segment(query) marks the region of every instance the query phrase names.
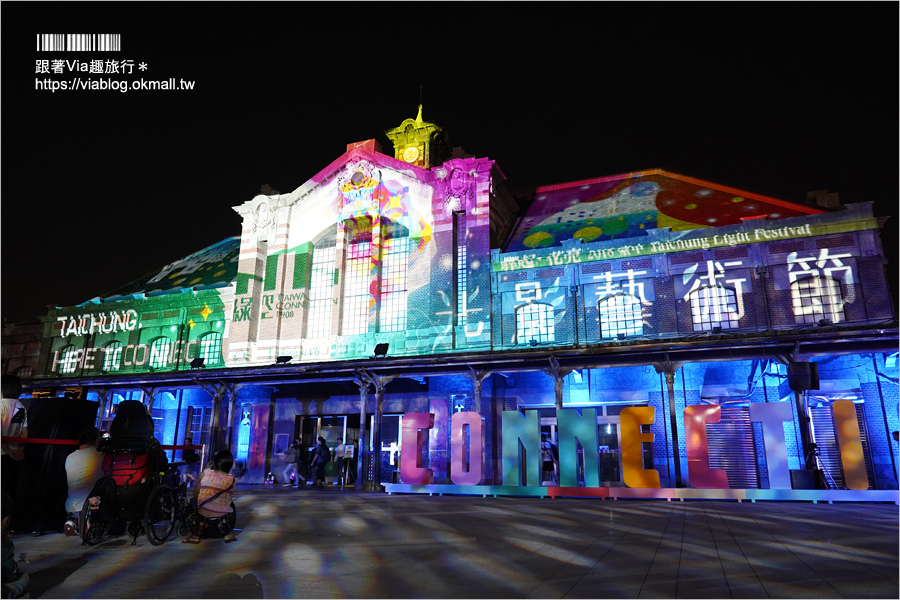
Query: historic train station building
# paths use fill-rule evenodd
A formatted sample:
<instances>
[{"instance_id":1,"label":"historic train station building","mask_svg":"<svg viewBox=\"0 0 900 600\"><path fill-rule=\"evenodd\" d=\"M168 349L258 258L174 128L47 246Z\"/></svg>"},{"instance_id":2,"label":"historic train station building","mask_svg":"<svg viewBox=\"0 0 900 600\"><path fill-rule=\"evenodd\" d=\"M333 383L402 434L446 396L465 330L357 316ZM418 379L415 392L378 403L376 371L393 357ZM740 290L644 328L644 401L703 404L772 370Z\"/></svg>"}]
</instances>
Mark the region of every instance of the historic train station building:
<instances>
[{"instance_id":1,"label":"historic train station building","mask_svg":"<svg viewBox=\"0 0 900 600\"><path fill-rule=\"evenodd\" d=\"M243 481L262 483L267 472L281 473L282 453L295 436L311 447L316 437L356 439L379 460L364 462L364 478L383 483L390 492L512 494L896 501L898 484L898 331L879 232L882 225L868 202L841 205L835 194L812 194L806 203L782 200L655 168L542 187L524 196L511 194L498 162L448 147L440 126L423 120L420 114L385 132L394 149L386 154L375 139L347 145L347 151L289 194L267 189L233 207L243 218L242 231L222 232L223 241L77 306L55 307L43 318L36 363L25 392L35 397L77 396L96 404L98 426L108 425L120 400L141 399L152 413L161 443L175 446L190 437L214 450L229 447L246 469ZM540 470L540 433L559 446L559 465L550 482Z\"/></svg>"}]
</instances>

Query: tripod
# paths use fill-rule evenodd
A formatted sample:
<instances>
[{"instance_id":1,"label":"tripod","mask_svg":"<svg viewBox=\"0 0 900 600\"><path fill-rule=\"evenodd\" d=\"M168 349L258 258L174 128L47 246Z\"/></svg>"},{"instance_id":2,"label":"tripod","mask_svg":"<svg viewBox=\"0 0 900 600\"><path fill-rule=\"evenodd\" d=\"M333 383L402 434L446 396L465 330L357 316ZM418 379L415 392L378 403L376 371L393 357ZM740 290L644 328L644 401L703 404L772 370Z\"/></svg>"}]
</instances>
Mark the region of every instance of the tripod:
<instances>
[{"instance_id":1,"label":"tripod","mask_svg":"<svg viewBox=\"0 0 900 600\"><path fill-rule=\"evenodd\" d=\"M815 467L818 474L819 472L820 482L823 489L838 489L835 481L821 463L819 459L819 449L816 443L811 443L809 451L806 456L806 460L803 467L808 469L811 458L815 457Z\"/></svg>"}]
</instances>

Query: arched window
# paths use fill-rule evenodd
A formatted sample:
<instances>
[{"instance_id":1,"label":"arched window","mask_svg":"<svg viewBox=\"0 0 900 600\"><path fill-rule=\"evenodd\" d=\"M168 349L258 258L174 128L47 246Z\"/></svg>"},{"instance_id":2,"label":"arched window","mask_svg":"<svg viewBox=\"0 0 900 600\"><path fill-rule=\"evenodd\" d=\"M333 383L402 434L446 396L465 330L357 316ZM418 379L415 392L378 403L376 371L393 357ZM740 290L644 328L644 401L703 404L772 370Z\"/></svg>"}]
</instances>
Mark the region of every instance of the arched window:
<instances>
[{"instance_id":1,"label":"arched window","mask_svg":"<svg viewBox=\"0 0 900 600\"><path fill-rule=\"evenodd\" d=\"M334 305L333 296L335 265L335 231L314 245L309 292L309 302L306 337L311 339L327 337L331 334L333 309Z\"/></svg>"},{"instance_id":2,"label":"arched window","mask_svg":"<svg viewBox=\"0 0 900 600\"><path fill-rule=\"evenodd\" d=\"M204 360L205 364L210 365L218 364L222 363L222 333L214 331L204 334L199 338L200 348L200 355Z\"/></svg>"},{"instance_id":3,"label":"arched window","mask_svg":"<svg viewBox=\"0 0 900 600\"><path fill-rule=\"evenodd\" d=\"M600 323L601 339L616 339L620 334L624 336L639 336L643 334L642 305L638 298L629 294L615 294L598 301L598 310Z\"/></svg>"},{"instance_id":4,"label":"arched window","mask_svg":"<svg viewBox=\"0 0 900 600\"><path fill-rule=\"evenodd\" d=\"M169 359L170 343L168 338L162 337L151 340L150 347L149 367L156 369L165 368L168 364Z\"/></svg>"},{"instance_id":5,"label":"arched window","mask_svg":"<svg viewBox=\"0 0 900 600\"><path fill-rule=\"evenodd\" d=\"M741 312L735 290L721 286L707 286L698 289L690 294L690 298L693 326L694 331L712 331L715 326L723 329L729 329L738 328Z\"/></svg>"},{"instance_id":6,"label":"arched window","mask_svg":"<svg viewBox=\"0 0 900 600\"><path fill-rule=\"evenodd\" d=\"M102 370L108 372L118 371L120 369L123 347L121 342L115 341L108 344L104 347L103 365Z\"/></svg>"},{"instance_id":7,"label":"arched window","mask_svg":"<svg viewBox=\"0 0 900 600\"><path fill-rule=\"evenodd\" d=\"M552 305L540 303L529 303L516 309L517 332L516 343L520 345L535 345L554 341L554 311Z\"/></svg>"},{"instance_id":8,"label":"arched window","mask_svg":"<svg viewBox=\"0 0 900 600\"><path fill-rule=\"evenodd\" d=\"M34 368L30 366L20 366L15 370L14 375L19 378L23 380L27 379L31 379L34 375Z\"/></svg>"},{"instance_id":9,"label":"arched window","mask_svg":"<svg viewBox=\"0 0 900 600\"><path fill-rule=\"evenodd\" d=\"M832 323L838 323L845 320L843 308L844 300L840 282L834 278L819 276L811 276L791 282L791 292L794 316L796 324L809 323L814 324L824 319Z\"/></svg>"},{"instance_id":10,"label":"arched window","mask_svg":"<svg viewBox=\"0 0 900 600\"><path fill-rule=\"evenodd\" d=\"M60 358L59 365L59 373L64 374L70 374L75 372L78 365L77 355L78 349L73 345L69 345L62 349L59 354Z\"/></svg>"}]
</instances>

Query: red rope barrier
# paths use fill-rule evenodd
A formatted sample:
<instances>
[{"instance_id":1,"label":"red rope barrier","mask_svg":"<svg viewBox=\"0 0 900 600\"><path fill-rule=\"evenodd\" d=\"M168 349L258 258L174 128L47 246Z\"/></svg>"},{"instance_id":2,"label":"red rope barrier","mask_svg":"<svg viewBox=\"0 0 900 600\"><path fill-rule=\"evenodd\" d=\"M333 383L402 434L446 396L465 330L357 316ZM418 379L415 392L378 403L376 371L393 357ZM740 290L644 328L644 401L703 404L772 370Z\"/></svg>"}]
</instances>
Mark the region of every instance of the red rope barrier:
<instances>
[{"instance_id":1,"label":"red rope barrier","mask_svg":"<svg viewBox=\"0 0 900 600\"><path fill-rule=\"evenodd\" d=\"M1 442L22 443L34 443L45 444L68 445L79 445L78 440L63 440L53 439L31 438L26 438L2 436Z\"/></svg>"},{"instance_id":2,"label":"red rope barrier","mask_svg":"<svg viewBox=\"0 0 900 600\"><path fill-rule=\"evenodd\" d=\"M1 442L18 443L31 443L40 444L63 445L79 445L78 440L74 439L68 440L62 439L27 438L2 436ZM203 449L203 445L161 445L162 449L167 450L192 449L199 450Z\"/></svg>"}]
</instances>

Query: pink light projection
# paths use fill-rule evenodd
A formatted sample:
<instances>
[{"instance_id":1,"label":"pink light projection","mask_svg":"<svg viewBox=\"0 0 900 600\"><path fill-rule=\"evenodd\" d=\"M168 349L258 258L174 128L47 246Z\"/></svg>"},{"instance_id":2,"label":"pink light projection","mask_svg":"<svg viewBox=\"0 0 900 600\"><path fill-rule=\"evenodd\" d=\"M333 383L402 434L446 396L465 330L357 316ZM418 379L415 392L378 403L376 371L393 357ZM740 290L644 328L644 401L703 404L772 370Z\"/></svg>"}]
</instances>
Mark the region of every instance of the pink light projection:
<instances>
[{"instance_id":1,"label":"pink light projection","mask_svg":"<svg viewBox=\"0 0 900 600\"><path fill-rule=\"evenodd\" d=\"M415 449L411 456L405 452L400 466L401 478L404 483L425 485L433 482L433 470L423 467L422 453L423 445L423 430L431 429L434 425L434 413L410 413L403 416L402 423L402 447Z\"/></svg>"}]
</instances>

